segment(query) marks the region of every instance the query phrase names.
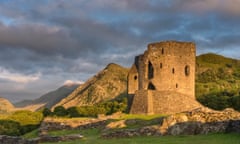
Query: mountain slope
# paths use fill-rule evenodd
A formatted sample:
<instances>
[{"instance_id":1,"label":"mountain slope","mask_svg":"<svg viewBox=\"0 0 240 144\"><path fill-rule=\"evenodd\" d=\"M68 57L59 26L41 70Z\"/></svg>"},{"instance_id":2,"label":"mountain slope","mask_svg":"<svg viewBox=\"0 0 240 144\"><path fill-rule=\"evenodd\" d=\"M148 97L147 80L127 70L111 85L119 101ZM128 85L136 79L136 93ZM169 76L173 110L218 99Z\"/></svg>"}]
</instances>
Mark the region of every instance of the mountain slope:
<instances>
[{"instance_id":1,"label":"mountain slope","mask_svg":"<svg viewBox=\"0 0 240 144\"><path fill-rule=\"evenodd\" d=\"M197 57L196 81L196 99L203 105L216 110L222 110L230 107L235 109L236 110L240 111L240 60L229 58L214 54L205 54Z\"/></svg>"},{"instance_id":2,"label":"mountain slope","mask_svg":"<svg viewBox=\"0 0 240 144\"><path fill-rule=\"evenodd\" d=\"M236 60L231 58L227 58L219 55L213 54L209 53L211 54L204 54L197 57L196 72L196 97L198 97L207 94L216 92L229 91L234 91L236 94L239 93L240 85L240 60Z\"/></svg>"},{"instance_id":3,"label":"mountain slope","mask_svg":"<svg viewBox=\"0 0 240 144\"><path fill-rule=\"evenodd\" d=\"M127 94L127 81L128 69L122 67L116 64L111 63L107 67L91 78L86 82L73 91L69 96L63 99L57 104L53 107L59 106L63 106L66 108L73 106L80 106L93 105L97 103L103 102L117 98L123 96Z\"/></svg>"},{"instance_id":4,"label":"mountain slope","mask_svg":"<svg viewBox=\"0 0 240 144\"><path fill-rule=\"evenodd\" d=\"M77 84L74 84L70 85L65 85L61 87L56 90L49 92L46 94L45 94L39 98L31 101L27 100L17 103L14 105L20 109L26 109L34 111L39 109L43 107L50 108L57 103L67 96L75 89L80 85Z\"/></svg>"},{"instance_id":5,"label":"mountain slope","mask_svg":"<svg viewBox=\"0 0 240 144\"><path fill-rule=\"evenodd\" d=\"M0 113L10 112L10 111L14 110L14 107L11 102L10 103L7 99L3 98L0 97Z\"/></svg>"}]
</instances>

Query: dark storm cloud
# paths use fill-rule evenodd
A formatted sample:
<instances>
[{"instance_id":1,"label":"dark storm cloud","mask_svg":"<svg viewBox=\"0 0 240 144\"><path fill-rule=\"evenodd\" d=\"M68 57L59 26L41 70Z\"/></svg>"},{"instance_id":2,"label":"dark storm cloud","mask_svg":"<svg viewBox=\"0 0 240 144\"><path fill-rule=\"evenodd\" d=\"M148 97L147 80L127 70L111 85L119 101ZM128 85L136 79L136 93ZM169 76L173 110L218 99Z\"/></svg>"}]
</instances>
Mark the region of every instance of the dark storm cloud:
<instances>
[{"instance_id":1,"label":"dark storm cloud","mask_svg":"<svg viewBox=\"0 0 240 144\"><path fill-rule=\"evenodd\" d=\"M75 43L73 38L72 40L68 33L62 29L55 26L48 26L44 24L33 23L29 23L27 24L16 24L8 26L4 25L0 25L0 41L1 45L5 45L12 48L17 49L23 48L31 50L40 53L40 54L49 55L62 52L63 54L68 46L73 47Z\"/></svg>"}]
</instances>

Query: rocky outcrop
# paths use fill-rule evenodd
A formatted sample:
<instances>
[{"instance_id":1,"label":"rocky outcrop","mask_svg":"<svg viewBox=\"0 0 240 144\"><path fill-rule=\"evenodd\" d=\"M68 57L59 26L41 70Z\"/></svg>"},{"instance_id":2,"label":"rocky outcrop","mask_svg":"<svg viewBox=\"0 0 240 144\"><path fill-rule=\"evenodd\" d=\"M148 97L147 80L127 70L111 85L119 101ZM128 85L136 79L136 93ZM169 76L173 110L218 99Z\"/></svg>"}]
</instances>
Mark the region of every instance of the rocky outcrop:
<instances>
[{"instance_id":1,"label":"rocky outcrop","mask_svg":"<svg viewBox=\"0 0 240 144\"><path fill-rule=\"evenodd\" d=\"M187 135L204 134L213 133L232 132L239 132L239 130L235 128L240 127L240 113L231 109L226 109L223 111L215 111L204 108L200 108L189 112L185 112L177 114L172 115L164 119L162 124L159 129L162 135Z\"/></svg>"}]
</instances>

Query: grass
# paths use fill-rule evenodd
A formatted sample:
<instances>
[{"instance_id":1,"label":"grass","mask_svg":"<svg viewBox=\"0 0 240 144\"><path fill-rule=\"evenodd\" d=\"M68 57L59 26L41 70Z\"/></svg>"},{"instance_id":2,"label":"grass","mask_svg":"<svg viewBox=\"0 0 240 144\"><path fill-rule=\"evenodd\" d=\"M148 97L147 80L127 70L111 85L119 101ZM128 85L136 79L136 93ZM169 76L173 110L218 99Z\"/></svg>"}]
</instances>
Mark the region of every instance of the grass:
<instances>
[{"instance_id":1,"label":"grass","mask_svg":"<svg viewBox=\"0 0 240 144\"><path fill-rule=\"evenodd\" d=\"M74 118L64 117L46 117L45 120L48 121L61 122L68 121L72 121L77 120L75 121L82 120L87 120L92 118L86 117L78 117Z\"/></svg>"},{"instance_id":2,"label":"grass","mask_svg":"<svg viewBox=\"0 0 240 144\"><path fill-rule=\"evenodd\" d=\"M140 128L141 127L146 126L159 124L160 122L159 120L163 117L167 116L162 114L149 115L133 114L124 114L117 120L126 120L125 125L126 123L126 127L124 129ZM132 122L127 122L131 120L135 120Z\"/></svg>"},{"instance_id":3,"label":"grass","mask_svg":"<svg viewBox=\"0 0 240 144\"><path fill-rule=\"evenodd\" d=\"M38 131L40 130L36 129L22 136L24 138L28 139L37 138L38 136Z\"/></svg>"},{"instance_id":4,"label":"grass","mask_svg":"<svg viewBox=\"0 0 240 144\"><path fill-rule=\"evenodd\" d=\"M81 135L82 130L63 130L59 131L50 131L49 134L51 136L62 136L72 134L79 134L80 133Z\"/></svg>"},{"instance_id":5,"label":"grass","mask_svg":"<svg viewBox=\"0 0 240 144\"><path fill-rule=\"evenodd\" d=\"M8 115L0 114L0 119L7 119Z\"/></svg>"},{"instance_id":6,"label":"grass","mask_svg":"<svg viewBox=\"0 0 240 144\"><path fill-rule=\"evenodd\" d=\"M84 139L75 141L65 142L58 142L58 144L79 144L77 143L86 144L156 144L160 143L165 144L193 144L191 143L198 144L240 144L240 134L235 133L225 134L211 134L205 135L185 136L169 136L157 137L151 136L135 137L131 138L111 139L104 139L100 138L100 131L97 129L87 129L89 130L78 131L74 131L74 132L83 134L85 137ZM64 132L58 131L54 131L55 135L62 135L63 133ZM68 131L64 131L69 134L72 132ZM43 143L46 144L52 144L50 143Z\"/></svg>"},{"instance_id":7,"label":"grass","mask_svg":"<svg viewBox=\"0 0 240 144\"><path fill-rule=\"evenodd\" d=\"M166 116L166 115L161 114L149 115L135 114L124 114L119 118L122 119L126 119L124 120L131 119L137 119L146 120L150 120L161 117Z\"/></svg>"}]
</instances>

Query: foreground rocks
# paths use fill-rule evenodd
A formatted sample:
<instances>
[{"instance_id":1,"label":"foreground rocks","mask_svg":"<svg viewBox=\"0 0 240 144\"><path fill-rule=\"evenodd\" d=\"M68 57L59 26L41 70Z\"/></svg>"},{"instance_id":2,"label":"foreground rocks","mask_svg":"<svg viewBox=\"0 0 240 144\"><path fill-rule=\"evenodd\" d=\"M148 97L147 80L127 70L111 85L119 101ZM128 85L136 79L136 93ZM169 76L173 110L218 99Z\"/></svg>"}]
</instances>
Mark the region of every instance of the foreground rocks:
<instances>
[{"instance_id":1,"label":"foreground rocks","mask_svg":"<svg viewBox=\"0 0 240 144\"><path fill-rule=\"evenodd\" d=\"M231 109L226 109L223 111L215 111L204 108L200 108L189 112L185 112L177 114L172 115L164 119L162 124L159 128L160 131L162 135L190 135L203 134L213 133L234 132L239 132L240 122L240 113Z\"/></svg>"},{"instance_id":2,"label":"foreground rocks","mask_svg":"<svg viewBox=\"0 0 240 144\"><path fill-rule=\"evenodd\" d=\"M103 138L123 138L127 137L142 136L161 136L161 132L160 134L157 126L145 126L145 127L134 129L123 129L115 131L109 132L103 132L101 136Z\"/></svg>"},{"instance_id":3,"label":"foreground rocks","mask_svg":"<svg viewBox=\"0 0 240 144\"><path fill-rule=\"evenodd\" d=\"M41 126L40 131L41 136L47 136L48 131L52 130L71 129L84 129L97 128L101 130L101 138L117 138L139 136L153 136L176 135L192 135L214 133L236 132L240 132L240 113L231 109L226 109L223 111L216 111L205 108L199 108L191 111L184 112L171 115L166 117L158 118L153 120L147 121L138 119L124 120L118 120L116 119L112 121L112 117L101 117L98 119L74 120L70 120L58 121L51 119L47 119L43 122ZM130 129L128 128L130 127L136 125L139 127Z\"/></svg>"},{"instance_id":4,"label":"foreground rocks","mask_svg":"<svg viewBox=\"0 0 240 144\"><path fill-rule=\"evenodd\" d=\"M80 139L84 138L83 137L83 136L79 134L71 134L73 135L58 136L51 136L47 135L39 137L37 141L40 142L59 142L72 141Z\"/></svg>"},{"instance_id":5,"label":"foreground rocks","mask_svg":"<svg viewBox=\"0 0 240 144\"><path fill-rule=\"evenodd\" d=\"M0 135L0 144L37 144L39 143L38 140L32 139L34 140L27 140L20 137L8 136L4 135Z\"/></svg>"},{"instance_id":6,"label":"foreground rocks","mask_svg":"<svg viewBox=\"0 0 240 144\"><path fill-rule=\"evenodd\" d=\"M99 128L101 129L102 128L107 124L107 120L105 119L93 119L95 118L83 120L81 119L69 119L58 121L57 119L51 118L47 118L49 119L46 119L42 122L39 130L40 136L44 136L49 134L48 133L49 131L58 130L67 130L82 129Z\"/></svg>"},{"instance_id":7,"label":"foreground rocks","mask_svg":"<svg viewBox=\"0 0 240 144\"><path fill-rule=\"evenodd\" d=\"M205 108L200 108L188 112L184 112L176 114L174 114L164 118L161 122L160 120L158 125L146 126L141 128L126 130L115 130L111 132L104 132L102 135L103 138L119 138L123 137L142 136L148 136L153 135L151 136L178 135L195 135L199 134L218 133L232 132L236 132L240 133L240 113L231 109L226 109L223 111L215 111Z\"/></svg>"},{"instance_id":8,"label":"foreground rocks","mask_svg":"<svg viewBox=\"0 0 240 144\"><path fill-rule=\"evenodd\" d=\"M0 144L36 144L44 142L60 142L71 141L81 139L83 138L83 136L79 134L72 134L74 135L57 136L43 136L33 139L26 139L19 137L12 136L0 135Z\"/></svg>"}]
</instances>

